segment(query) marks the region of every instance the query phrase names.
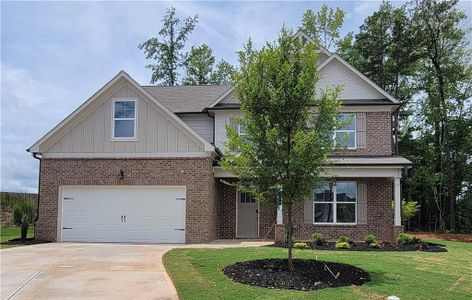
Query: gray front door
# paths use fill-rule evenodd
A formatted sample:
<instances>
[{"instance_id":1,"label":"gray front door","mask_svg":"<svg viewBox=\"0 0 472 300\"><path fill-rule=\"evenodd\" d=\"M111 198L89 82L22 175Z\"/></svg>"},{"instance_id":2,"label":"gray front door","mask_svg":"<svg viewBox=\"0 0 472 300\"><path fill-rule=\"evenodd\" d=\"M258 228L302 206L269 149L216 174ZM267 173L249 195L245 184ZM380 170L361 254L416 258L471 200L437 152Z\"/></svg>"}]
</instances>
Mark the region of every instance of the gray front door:
<instances>
[{"instance_id":1,"label":"gray front door","mask_svg":"<svg viewBox=\"0 0 472 300\"><path fill-rule=\"evenodd\" d=\"M258 238L258 203L248 193L241 192L238 193L237 206L237 238Z\"/></svg>"}]
</instances>

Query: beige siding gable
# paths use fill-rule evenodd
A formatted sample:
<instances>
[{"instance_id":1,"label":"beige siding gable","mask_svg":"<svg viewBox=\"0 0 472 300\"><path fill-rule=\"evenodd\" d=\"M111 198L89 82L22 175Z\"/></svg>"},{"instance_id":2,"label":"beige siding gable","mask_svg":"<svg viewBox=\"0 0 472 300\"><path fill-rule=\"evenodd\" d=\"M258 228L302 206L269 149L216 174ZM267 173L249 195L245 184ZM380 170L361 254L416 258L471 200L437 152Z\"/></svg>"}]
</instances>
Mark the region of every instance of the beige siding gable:
<instances>
[{"instance_id":1,"label":"beige siding gable","mask_svg":"<svg viewBox=\"0 0 472 300\"><path fill-rule=\"evenodd\" d=\"M204 144L186 130L150 99L126 81L122 80L92 103L88 112L63 131L61 136L49 145L43 147L42 153L72 153L76 154L111 153L167 153L204 152ZM115 141L112 136L112 110L113 100L119 98L136 99L136 112L137 116L136 123L136 140Z\"/></svg>"},{"instance_id":2,"label":"beige siding gable","mask_svg":"<svg viewBox=\"0 0 472 300\"><path fill-rule=\"evenodd\" d=\"M337 60L331 60L321 71L319 75L320 77L317 86L319 94L323 89L330 88L340 85L343 89L342 93L340 97L342 99L354 99L352 100L361 99L363 100L368 99L384 99L385 97L374 88L352 71Z\"/></svg>"}]
</instances>

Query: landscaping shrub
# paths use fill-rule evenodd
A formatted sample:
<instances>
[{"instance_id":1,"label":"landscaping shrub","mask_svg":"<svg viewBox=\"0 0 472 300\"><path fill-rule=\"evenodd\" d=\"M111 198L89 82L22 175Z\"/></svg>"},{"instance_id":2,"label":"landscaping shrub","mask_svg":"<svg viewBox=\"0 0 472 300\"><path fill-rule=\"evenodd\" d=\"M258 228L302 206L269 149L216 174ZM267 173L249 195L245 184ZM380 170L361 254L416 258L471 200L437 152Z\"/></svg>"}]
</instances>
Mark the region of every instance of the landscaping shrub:
<instances>
[{"instance_id":1,"label":"landscaping shrub","mask_svg":"<svg viewBox=\"0 0 472 300\"><path fill-rule=\"evenodd\" d=\"M377 249L382 248L379 246L381 245L376 242L368 244L373 248Z\"/></svg>"},{"instance_id":2,"label":"landscaping shrub","mask_svg":"<svg viewBox=\"0 0 472 300\"><path fill-rule=\"evenodd\" d=\"M338 241L337 243L336 241L335 247L338 249L349 249L350 247L350 246L349 242L342 242Z\"/></svg>"},{"instance_id":3,"label":"landscaping shrub","mask_svg":"<svg viewBox=\"0 0 472 300\"><path fill-rule=\"evenodd\" d=\"M312 235L312 237L314 241L317 245L321 245L320 246L325 244L325 239L322 233L317 232L313 232Z\"/></svg>"},{"instance_id":4,"label":"landscaping shrub","mask_svg":"<svg viewBox=\"0 0 472 300\"><path fill-rule=\"evenodd\" d=\"M364 241L365 243L370 245L376 243L377 243L376 237L372 234L369 234L364 237Z\"/></svg>"},{"instance_id":5,"label":"landscaping shrub","mask_svg":"<svg viewBox=\"0 0 472 300\"><path fill-rule=\"evenodd\" d=\"M25 201L14 203L13 210L13 220L14 224L21 227L21 238L24 242L26 239L29 225L33 223L36 213L36 207L31 204Z\"/></svg>"},{"instance_id":6,"label":"landscaping shrub","mask_svg":"<svg viewBox=\"0 0 472 300\"><path fill-rule=\"evenodd\" d=\"M397 244L402 245L410 244L412 240L411 239L409 235L405 233L400 233L397 238L396 241Z\"/></svg>"},{"instance_id":7,"label":"landscaping shrub","mask_svg":"<svg viewBox=\"0 0 472 300\"><path fill-rule=\"evenodd\" d=\"M343 235L339 237L337 241L337 243L349 243L347 244L351 243L351 239L347 236Z\"/></svg>"},{"instance_id":8,"label":"landscaping shrub","mask_svg":"<svg viewBox=\"0 0 472 300\"><path fill-rule=\"evenodd\" d=\"M304 242L298 242L294 244L294 248L299 249L307 249L308 247L308 245Z\"/></svg>"}]
</instances>

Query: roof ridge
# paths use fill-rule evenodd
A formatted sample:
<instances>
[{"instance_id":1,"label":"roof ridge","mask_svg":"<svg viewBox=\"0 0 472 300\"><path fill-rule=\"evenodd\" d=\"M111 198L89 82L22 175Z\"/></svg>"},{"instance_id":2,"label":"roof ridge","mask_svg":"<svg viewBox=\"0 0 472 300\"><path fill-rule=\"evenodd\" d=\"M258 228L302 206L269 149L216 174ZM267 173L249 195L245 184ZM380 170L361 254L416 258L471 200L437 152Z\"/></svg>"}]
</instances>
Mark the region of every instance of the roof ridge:
<instances>
[{"instance_id":1,"label":"roof ridge","mask_svg":"<svg viewBox=\"0 0 472 300\"><path fill-rule=\"evenodd\" d=\"M222 85L214 84L205 85L201 84L202 85L177 85L173 86L155 85L140 85L143 87L159 87L170 88L187 87L222 87L231 86L231 84Z\"/></svg>"}]
</instances>

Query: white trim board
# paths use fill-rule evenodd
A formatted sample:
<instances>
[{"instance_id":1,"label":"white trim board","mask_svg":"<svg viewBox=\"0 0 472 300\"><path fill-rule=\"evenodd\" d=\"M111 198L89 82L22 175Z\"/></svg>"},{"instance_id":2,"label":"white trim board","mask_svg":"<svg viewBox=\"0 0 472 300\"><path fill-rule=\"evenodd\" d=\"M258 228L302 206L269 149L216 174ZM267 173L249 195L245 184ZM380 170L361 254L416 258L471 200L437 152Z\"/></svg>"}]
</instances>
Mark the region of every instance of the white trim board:
<instances>
[{"instance_id":1,"label":"white trim board","mask_svg":"<svg viewBox=\"0 0 472 300\"><path fill-rule=\"evenodd\" d=\"M95 153L43 153L42 156L44 158L78 158L76 159L85 158L89 159L92 158L182 158L184 157L189 158L196 157L194 158L208 157L212 157L211 152L172 152L152 153L120 152L121 153L103 152L99 152Z\"/></svg>"},{"instance_id":2,"label":"white trim board","mask_svg":"<svg viewBox=\"0 0 472 300\"><path fill-rule=\"evenodd\" d=\"M366 178L373 177L387 177L396 178L401 177L403 166L354 166L350 167L336 166L327 167L323 177L362 177ZM236 178L238 177L224 170L220 167L214 167L214 178Z\"/></svg>"}]
</instances>

